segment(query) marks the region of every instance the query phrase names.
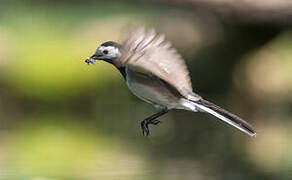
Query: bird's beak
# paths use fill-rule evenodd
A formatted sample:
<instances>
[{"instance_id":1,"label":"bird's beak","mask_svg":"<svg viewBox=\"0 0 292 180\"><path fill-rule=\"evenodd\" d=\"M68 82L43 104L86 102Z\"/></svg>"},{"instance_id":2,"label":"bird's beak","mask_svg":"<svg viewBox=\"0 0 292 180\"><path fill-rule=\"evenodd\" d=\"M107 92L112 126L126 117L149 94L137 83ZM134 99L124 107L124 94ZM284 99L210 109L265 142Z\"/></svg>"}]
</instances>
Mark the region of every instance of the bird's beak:
<instances>
[{"instance_id":1,"label":"bird's beak","mask_svg":"<svg viewBox=\"0 0 292 180\"><path fill-rule=\"evenodd\" d=\"M90 57L86 58L85 62L89 65L90 64L95 64L96 60L100 60L99 59L102 55L103 54L96 53L94 54Z\"/></svg>"},{"instance_id":2,"label":"bird's beak","mask_svg":"<svg viewBox=\"0 0 292 180\"><path fill-rule=\"evenodd\" d=\"M95 54L91 56L90 59L97 60L103 55L100 54Z\"/></svg>"}]
</instances>

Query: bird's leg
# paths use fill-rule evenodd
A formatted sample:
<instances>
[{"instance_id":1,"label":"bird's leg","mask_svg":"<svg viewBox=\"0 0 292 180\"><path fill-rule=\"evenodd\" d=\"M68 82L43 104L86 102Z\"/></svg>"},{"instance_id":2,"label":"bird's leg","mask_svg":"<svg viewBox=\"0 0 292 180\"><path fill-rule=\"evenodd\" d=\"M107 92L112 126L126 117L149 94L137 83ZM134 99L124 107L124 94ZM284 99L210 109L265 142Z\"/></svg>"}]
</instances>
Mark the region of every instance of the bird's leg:
<instances>
[{"instance_id":1,"label":"bird's leg","mask_svg":"<svg viewBox=\"0 0 292 180\"><path fill-rule=\"evenodd\" d=\"M150 131L148 125L151 124L156 125L160 123L160 121L159 120L155 120L159 117L165 114L169 111L168 109L164 109L160 111L159 112L152 115L141 122L141 127L143 135L148 137L149 135L150 137Z\"/></svg>"}]
</instances>

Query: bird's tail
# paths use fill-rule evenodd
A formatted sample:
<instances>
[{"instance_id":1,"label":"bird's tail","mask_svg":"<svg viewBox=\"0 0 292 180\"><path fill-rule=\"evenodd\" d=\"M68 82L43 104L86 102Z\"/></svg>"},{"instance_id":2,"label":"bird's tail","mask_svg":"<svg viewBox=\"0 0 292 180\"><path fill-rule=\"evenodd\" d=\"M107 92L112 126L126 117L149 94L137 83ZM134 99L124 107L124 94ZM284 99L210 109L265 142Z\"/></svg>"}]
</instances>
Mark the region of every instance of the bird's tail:
<instances>
[{"instance_id":1,"label":"bird's tail","mask_svg":"<svg viewBox=\"0 0 292 180\"><path fill-rule=\"evenodd\" d=\"M228 124L251 136L255 136L256 134L254 127L247 122L245 121L241 118L214 104L203 99L201 99L197 101L189 101L193 106L193 108L190 108L191 110L196 111L206 112L214 116Z\"/></svg>"}]
</instances>

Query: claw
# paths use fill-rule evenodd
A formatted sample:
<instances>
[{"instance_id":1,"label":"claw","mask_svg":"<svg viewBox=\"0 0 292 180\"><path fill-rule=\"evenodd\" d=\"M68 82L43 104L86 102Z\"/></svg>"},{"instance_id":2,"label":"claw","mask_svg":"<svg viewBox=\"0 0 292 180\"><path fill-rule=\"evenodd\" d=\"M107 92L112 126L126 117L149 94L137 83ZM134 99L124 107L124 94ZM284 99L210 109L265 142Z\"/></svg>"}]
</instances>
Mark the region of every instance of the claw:
<instances>
[{"instance_id":1,"label":"claw","mask_svg":"<svg viewBox=\"0 0 292 180\"><path fill-rule=\"evenodd\" d=\"M148 126L148 122L145 120L141 122L141 127L143 136L149 137L148 136L150 135L150 131Z\"/></svg>"},{"instance_id":2,"label":"claw","mask_svg":"<svg viewBox=\"0 0 292 180\"><path fill-rule=\"evenodd\" d=\"M141 122L141 127L143 136L145 136L149 137L150 135L150 131L148 125L150 124L157 125L162 122L158 120L155 119L165 114L170 110L166 109L163 109L163 110L147 118Z\"/></svg>"},{"instance_id":3,"label":"claw","mask_svg":"<svg viewBox=\"0 0 292 180\"><path fill-rule=\"evenodd\" d=\"M150 120L150 121L147 119L143 120L141 123L141 127L143 136L149 137L150 135L150 131L148 125L150 124L157 125L162 122L158 120Z\"/></svg>"},{"instance_id":4,"label":"claw","mask_svg":"<svg viewBox=\"0 0 292 180\"><path fill-rule=\"evenodd\" d=\"M158 120L152 120L154 121L150 121L149 124L159 125L158 124L162 122Z\"/></svg>"}]
</instances>

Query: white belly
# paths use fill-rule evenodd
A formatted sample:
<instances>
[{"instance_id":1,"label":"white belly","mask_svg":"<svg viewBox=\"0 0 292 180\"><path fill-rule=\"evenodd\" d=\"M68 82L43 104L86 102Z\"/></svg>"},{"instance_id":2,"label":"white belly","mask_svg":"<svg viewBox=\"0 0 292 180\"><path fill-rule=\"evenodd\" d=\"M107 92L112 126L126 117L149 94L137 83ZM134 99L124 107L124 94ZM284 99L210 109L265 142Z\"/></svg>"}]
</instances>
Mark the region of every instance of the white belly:
<instances>
[{"instance_id":1,"label":"white belly","mask_svg":"<svg viewBox=\"0 0 292 180\"><path fill-rule=\"evenodd\" d=\"M180 98L175 96L159 81L155 78L151 78L146 76L142 76L133 72L131 72L127 67L126 69L127 76L126 79L126 83L132 93L141 99L156 106L156 107L163 108L173 109L179 106L178 103Z\"/></svg>"}]
</instances>

